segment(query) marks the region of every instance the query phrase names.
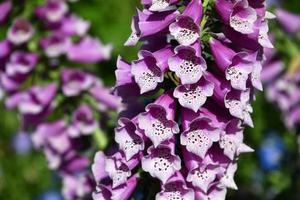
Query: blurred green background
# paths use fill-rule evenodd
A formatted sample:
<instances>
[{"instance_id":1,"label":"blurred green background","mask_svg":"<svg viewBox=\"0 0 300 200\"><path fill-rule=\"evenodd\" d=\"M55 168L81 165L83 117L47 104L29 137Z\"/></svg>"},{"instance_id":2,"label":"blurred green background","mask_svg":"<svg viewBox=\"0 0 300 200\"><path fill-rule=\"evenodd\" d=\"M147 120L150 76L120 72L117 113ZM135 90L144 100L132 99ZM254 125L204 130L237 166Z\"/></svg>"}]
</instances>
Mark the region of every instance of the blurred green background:
<instances>
[{"instance_id":1,"label":"blurred green background","mask_svg":"<svg viewBox=\"0 0 300 200\"><path fill-rule=\"evenodd\" d=\"M240 159L236 180L239 190L229 192L228 199L276 199L295 200L300 199L300 185L299 174L296 174L297 161L297 151L296 136L288 132L281 121L280 115L279 111L266 101L262 92L257 95L257 100L254 104L254 114L253 116L255 128L253 129L248 128L245 134L245 140L252 148L257 149L255 153L243 155ZM1 119L0 122L1 131L0 136L0 200L29 200L38 199L41 193L51 190L59 190L60 184L56 175L52 172L48 170L44 156L37 152L32 151L28 154L24 155L19 155L14 152L11 145L11 141L14 134L18 132L17 116L15 112L5 110L3 106L0 106ZM107 85L113 85L115 64L118 54L128 60L136 59L137 48L131 47L124 47L123 44L131 32L130 28L131 18L134 15L136 7L140 7L139 0L91 0L85 1L83 0L71 5L73 11L91 22L91 35L98 37L105 43L112 43L114 47L112 60L97 66L97 72L104 80ZM267 169L260 161L263 155L259 150L265 139L271 135L279 137L284 147L284 156L280 165L275 169ZM300 12L300 0L290 0L285 2L285 7L295 12ZM0 27L1 36L5 35L4 31L6 27Z\"/></svg>"}]
</instances>

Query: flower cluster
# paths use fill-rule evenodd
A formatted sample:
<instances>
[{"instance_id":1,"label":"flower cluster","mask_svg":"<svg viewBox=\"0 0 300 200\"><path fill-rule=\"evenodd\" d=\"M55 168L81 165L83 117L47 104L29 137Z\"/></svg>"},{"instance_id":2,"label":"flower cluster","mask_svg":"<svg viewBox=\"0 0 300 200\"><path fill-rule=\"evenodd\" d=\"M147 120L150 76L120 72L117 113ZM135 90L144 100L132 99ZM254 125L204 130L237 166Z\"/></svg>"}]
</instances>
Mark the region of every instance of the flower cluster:
<instances>
[{"instance_id":1,"label":"flower cluster","mask_svg":"<svg viewBox=\"0 0 300 200\"><path fill-rule=\"evenodd\" d=\"M156 200L173 199L199 200L204 199L225 199L227 188L237 189L234 179L234 175L237 169L237 160L240 154L254 151L243 142L243 131L246 125L253 127L251 116L252 110L251 103L254 98L255 89L262 90L262 84L260 78L264 54L262 49L273 47L267 35L268 29L267 19L274 16L266 11L264 0L223 0L209 1L193 0L189 1L181 0L141 0L144 10L137 10L137 15L132 18L132 33L124 45L132 46L141 41L142 45L138 55L138 59L128 63L119 57L117 64L115 93L120 96L127 105L127 109L122 113L115 131L115 140L119 147L118 151L105 153L101 152L97 153L92 167L97 186L93 196L94 200L107 199L130 199L139 181L147 177L146 173L140 173L139 167L161 182L161 191L156 194ZM147 186L141 186L144 194L148 194L153 183L146 181Z\"/></svg>"},{"instance_id":2,"label":"flower cluster","mask_svg":"<svg viewBox=\"0 0 300 200\"><path fill-rule=\"evenodd\" d=\"M111 95L111 90L105 87L101 80L91 72L84 71L78 67L69 67L73 65L78 66L89 64L95 64L110 58L112 45L103 45L99 40L88 35L90 23L71 12L67 0L47 0L41 5L34 5L30 16L21 16L21 10L26 9L27 2L21 2L18 8L13 6L13 1L7 0L0 4L0 23L8 24L7 37L0 42L0 84L5 93L5 104L8 109L17 109L20 116L21 131L33 132L32 139L35 147L42 150L48 159L50 169L56 169L63 179L63 192L65 199L89 199L94 184L88 172L89 164L89 153L92 149L91 140L89 136L96 132L101 132L100 122L106 120L100 117L108 111L118 109L120 105L118 98ZM19 13L20 15L13 17L13 15ZM64 64L68 63L68 68Z\"/></svg>"},{"instance_id":3,"label":"flower cluster","mask_svg":"<svg viewBox=\"0 0 300 200\"><path fill-rule=\"evenodd\" d=\"M269 101L277 105L281 112L283 116L284 122L287 128L291 130L296 130L297 126L299 126L300 120L300 74L299 65L300 67L299 53L296 48L295 55L289 55L290 59L289 63L286 65L278 56L278 52L270 50L266 52L266 59L264 63L264 68L262 72L262 81L264 82L266 90L266 96ZM283 28L286 33L290 35L287 39L288 41L295 40L296 33L300 31L300 16L281 9L277 9L276 12L277 20Z\"/></svg>"}]
</instances>

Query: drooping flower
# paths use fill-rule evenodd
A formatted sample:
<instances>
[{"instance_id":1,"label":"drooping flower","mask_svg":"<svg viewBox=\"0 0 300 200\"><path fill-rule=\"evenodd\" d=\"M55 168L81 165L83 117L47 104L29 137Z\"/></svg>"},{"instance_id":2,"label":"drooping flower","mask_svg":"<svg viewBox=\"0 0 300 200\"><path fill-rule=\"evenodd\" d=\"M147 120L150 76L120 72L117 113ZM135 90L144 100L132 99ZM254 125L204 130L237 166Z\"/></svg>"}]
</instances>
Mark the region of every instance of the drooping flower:
<instances>
[{"instance_id":1,"label":"drooping flower","mask_svg":"<svg viewBox=\"0 0 300 200\"><path fill-rule=\"evenodd\" d=\"M143 170L150 173L153 177L155 177L159 179L164 183L177 171L181 169L181 162L180 158L173 153L171 148L165 145L159 145L155 148L156 147L151 147L147 150L148 154L147 156L143 157L141 162Z\"/></svg>"},{"instance_id":2,"label":"drooping flower","mask_svg":"<svg viewBox=\"0 0 300 200\"><path fill-rule=\"evenodd\" d=\"M196 56L196 50L190 47L186 47L180 46L175 49L176 55L170 58L168 63L171 71L174 71L176 74L180 79L182 84L193 84L198 82L202 76L203 72L207 68L205 60L201 57Z\"/></svg>"},{"instance_id":3,"label":"drooping flower","mask_svg":"<svg viewBox=\"0 0 300 200\"><path fill-rule=\"evenodd\" d=\"M38 60L38 56L37 55L33 53L29 53L20 51L16 51L10 55L10 58L5 67L5 73L1 74L1 83L3 88L7 91L16 91L20 86L26 79L30 73L36 66Z\"/></svg>"},{"instance_id":4,"label":"drooping flower","mask_svg":"<svg viewBox=\"0 0 300 200\"><path fill-rule=\"evenodd\" d=\"M82 92L87 90L92 86L93 82L93 81L92 77L88 74L80 70L76 69L70 69L67 68L63 69L61 74L62 84L63 84L62 89L65 95L68 96L76 96L80 94Z\"/></svg>"},{"instance_id":5,"label":"drooping flower","mask_svg":"<svg viewBox=\"0 0 300 200\"><path fill-rule=\"evenodd\" d=\"M111 52L112 48L112 45L103 45L99 40L92 38L88 36L89 37L85 37L78 43L77 43L70 45L67 51L67 55L68 59L75 62L84 63L93 63L109 59L110 57Z\"/></svg>"},{"instance_id":6,"label":"drooping flower","mask_svg":"<svg viewBox=\"0 0 300 200\"><path fill-rule=\"evenodd\" d=\"M115 130L115 140L119 145L119 147L124 153L127 161L144 149L144 142L141 136L141 134L137 127L137 125L131 120L127 118L120 118L118 124L119 125Z\"/></svg>"},{"instance_id":7,"label":"drooping flower","mask_svg":"<svg viewBox=\"0 0 300 200\"><path fill-rule=\"evenodd\" d=\"M34 32L34 30L30 22L23 18L16 18L8 31L7 35L7 39L11 42L16 45L19 45L24 43L28 41L33 36Z\"/></svg>"},{"instance_id":8,"label":"drooping flower","mask_svg":"<svg viewBox=\"0 0 300 200\"><path fill-rule=\"evenodd\" d=\"M83 104L75 110L72 116L72 123L68 131L71 137L78 137L82 134L83 135L89 135L93 133L98 127L98 124L96 120L93 115L93 113L91 109L88 105Z\"/></svg>"},{"instance_id":9,"label":"drooping flower","mask_svg":"<svg viewBox=\"0 0 300 200\"><path fill-rule=\"evenodd\" d=\"M212 83L208 81L204 78L202 78L198 83L189 85L183 85L177 86L175 90L174 91L174 97L178 98L180 105L186 108L188 108L196 112L204 105L207 99L207 97L209 97L213 95L214 86Z\"/></svg>"},{"instance_id":10,"label":"drooping flower","mask_svg":"<svg viewBox=\"0 0 300 200\"><path fill-rule=\"evenodd\" d=\"M59 33L55 33L45 38L42 38L40 42L41 46L44 50L46 55L50 58L54 58L62 55L66 53L68 49L71 44L70 38L67 37Z\"/></svg>"},{"instance_id":11,"label":"drooping flower","mask_svg":"<svg viewBox=\"0 0 300 200\"><path fill-rule=\"evenodd\" d=\"M174 99L169 95L167 94L160 97L154 104L149 104L146 108L146 112L141 114L138 118L139 129L140 128L144 131L146 136L151 140L155 147L164 142L172 138L175 134L179 133L179 129L178 125L174 120L175 108L175 104Z\"/></svg>"}]
</instances>

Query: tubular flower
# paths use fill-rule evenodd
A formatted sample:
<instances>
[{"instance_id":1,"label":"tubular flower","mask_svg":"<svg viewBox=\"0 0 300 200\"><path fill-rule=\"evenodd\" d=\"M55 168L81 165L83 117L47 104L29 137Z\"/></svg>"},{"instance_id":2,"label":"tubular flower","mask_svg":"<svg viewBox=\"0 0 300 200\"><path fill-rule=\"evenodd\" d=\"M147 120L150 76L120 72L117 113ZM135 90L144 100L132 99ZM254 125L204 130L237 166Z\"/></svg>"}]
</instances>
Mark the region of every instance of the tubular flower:
<instances>
[{"instance_id":1,"label":"tubular flower","mask_svg":"<svg viewBox=\"0 0 300 200\"><path fill-rule=\"evenodd\" d=\"M122 163L126 164L127 168L120 173L120 187L124 188L128 187L131 174L138 172L141 184L137 189L146 191L146 187L154 187L153 178L158 179L161 185L161 191L156 194L156 199L193 199L197 200L208 199L225 199L228 189L238 189L234 179L234 175L238 168L237 160L241 154L254 151L243 142L243 133L246 126L254 126L251 116L253 111L251 104L255 97L255 89L262 90L261 75L263 59L265 55L263 50L272 46L267 35L268 29L267 19L271 16L266 10L264 1L232 0L203 1L197 0L188 1L156 0L141 0L145 8L133 17L131 28L132 33L124 45L134 45L138 42L142 43L138 58L130 63L119 57L116 72L117 83L114 92L121 97L125 105L125 114L130 113L130 117L121 117L115 132L115 140L119 147L117 151ZM120 164L115 164L115 169L107 174L103 173L99 167L105 158L110 158L110 152L100 152L96 154L93 172L98 186L94 196L95 200L106 199L119 192L112 189L115 185L115 176L108 174L117 172ZM145 111L139 111L131 105L137 102L142 103ZM222 27L213 26L217 20ZM145 174L142 170L149 173L152 178ZM147 186L142 185L146 179ZM130 161L135 163L129 167ZM124 199L131 199L127 195Z\"/></svg>"},{"instance_id":2,"label":"tubular flower","mask_svg":"<svg viewBox=\"0 0 300 200\"><path fill-rule=\"evenodd\" d=\"M300 123L300 86L299 88L300 80L300 75L298 53L292 56L286 56L290 58L290 62L287 66L279 57L276 56L276 50L271 50L273 51L268 51L262 72L262 80L264 85L266 89L266 96L267 100L276 105L281 112L284 124L290 130L294 132L297 131ZM299 31L299 16L288 11L280 9L277 9L276 12L278 24L285 29L283 30L291 35L286 40L291 43L295 43L299 41L295 34ZM288 20L291 23L287 23Z\"/></svg>"},{"instance_id":3,"label":"tubular flower","mask_svg":"<svg viewBox=\"0 0 300 200\"><path fill-rule=\"evenodd\" d=\"M63 191L64 199L72 200L79 199L91 199L93 189L95 185L89 172L90 160L88 156L93 149L88 147L92 145L91 135L99 135L107 129L111 128L104 119L111 118L114 110L120 109L121 105L119 98L112 95L110 88L105 87L100 78L95 74L79 68L80 64L97 64L101 61L109 59L112 49L112 45L104 45L97 39L88 35L90 23L70 11L67 0L46 0L44 4L38 7L32 7L33 11L24 17L14 17L15 12L18 16L23 16L18 7L13 5L13 1L8 0L0 3L0 22L7 31L6 38L0 41L0 89L4 91L5 105L8 109L16 109L20 117L20 130L31 134L33 145L45 155L50 169L56 170L63 180ZM72 63L78 67L65 67L66 63ZM110 176L117 178L119 168L116 168L116 173ZM129 152L128 161L132 158L133 154ZM114 186L124 183L115 181ZM131 167L128 172L131 176ZM123 180L127 182L127 177ZM7 17L10 12L11 16Z\"/></svg>"}]
</instances>

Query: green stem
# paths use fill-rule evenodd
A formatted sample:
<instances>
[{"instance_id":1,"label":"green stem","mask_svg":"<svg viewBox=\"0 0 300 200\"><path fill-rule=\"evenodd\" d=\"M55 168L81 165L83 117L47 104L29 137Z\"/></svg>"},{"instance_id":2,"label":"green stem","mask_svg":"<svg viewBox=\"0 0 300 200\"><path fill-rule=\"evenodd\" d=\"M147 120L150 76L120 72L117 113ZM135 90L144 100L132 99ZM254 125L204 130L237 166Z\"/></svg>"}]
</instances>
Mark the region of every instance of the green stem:
<instances>
[{"instance_id":1,"label":"green stem","mask_svg":"<svg viewBox=\"0 0 300 200\"><path fill-rule=\"evenodd\" d=\"M206 10L207 7L210 1L211 0L204 0L203 5L204 10Z\"/></svg>"}]
</instances>

